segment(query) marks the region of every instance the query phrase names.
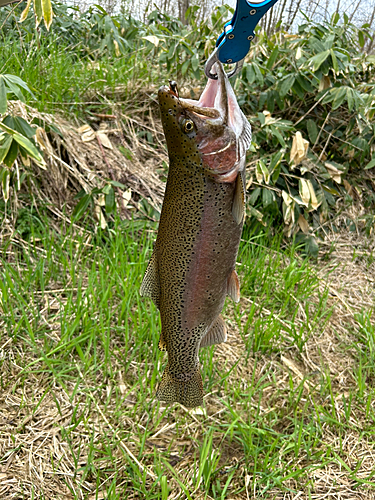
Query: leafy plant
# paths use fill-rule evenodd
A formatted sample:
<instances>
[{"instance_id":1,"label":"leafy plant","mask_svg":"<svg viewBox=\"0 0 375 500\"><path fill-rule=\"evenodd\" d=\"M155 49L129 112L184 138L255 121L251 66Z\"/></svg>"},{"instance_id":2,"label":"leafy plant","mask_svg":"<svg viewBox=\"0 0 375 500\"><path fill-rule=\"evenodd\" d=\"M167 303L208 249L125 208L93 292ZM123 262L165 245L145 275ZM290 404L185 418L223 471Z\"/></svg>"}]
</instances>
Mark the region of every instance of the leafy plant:
<instances>
[{"instance_id":1,"label":"leafy plant","mask_svg":"<svg viewBox=\"0 0 375 500\"><path fill-rule=\"evenodd\" d=\"M33 137L36 133L36 129L31 127L22 117L6 114L8 106L7 99L7 94L13 94L18 98L24 102L24 98L21 89L22 88L32 93L26 83L17 76L5 74L0 76L0 115L4 115L0 123L0 181L5 202L9 199L9 188L13 179L13 173L12 168L19 154L25 164L29 161L29 157L42 164L43 159L36 146ZM20 184L19 173L17 171L17 184L19 190ZM2 163L6 166L1 168Z\"/></svg>"},{"instance_id":2,"label":"leafy plant","mask_svg":"<svg viewBox=\"0 0 375 500\"><path fill-rule=\"evenodd\" d=\"M306 242L306 250L316 253L317 247L314 235L319 234L319 227L329 217L329 213L336 205L337 198L350 195L354 188L364 190L371 189L369 176L365 172L375 166L372 156L375 127L373 119L375 106L374 67L375 59L362 51L364 41L371 36L368 25L358 28L349 22L346 15L340 25L336 14L329 23L316 23L307 19L295 35L281 32L269 37L264 33L259 33L258 42L252 49L236 86L241 103L251 117L255 149L250 155L250 169L252 176L250 192L250 210L257 210L258 218L264 219L270 216L276 221L282 218L288 235L300 234L299 239Z\"/></svg>"}]
</instances>

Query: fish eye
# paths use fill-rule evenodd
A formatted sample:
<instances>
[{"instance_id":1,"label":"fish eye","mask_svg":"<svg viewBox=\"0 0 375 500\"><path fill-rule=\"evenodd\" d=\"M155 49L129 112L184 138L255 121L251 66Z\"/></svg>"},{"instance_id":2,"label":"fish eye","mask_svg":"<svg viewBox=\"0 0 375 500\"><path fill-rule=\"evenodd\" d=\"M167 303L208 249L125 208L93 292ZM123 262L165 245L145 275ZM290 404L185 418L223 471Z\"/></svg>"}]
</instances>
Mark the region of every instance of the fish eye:
<instances>
[{"instance_id":1,"label":"fish eye","mask_svg":"<svg viewBox=\"0 0 375 500\"><path fill-rule=\"evenodd\" d=\"M188 134L194 130L194 123L192 120L188 119L184 119L182 122L182 128L184 132Z\"/></svg>"}]
</instances>

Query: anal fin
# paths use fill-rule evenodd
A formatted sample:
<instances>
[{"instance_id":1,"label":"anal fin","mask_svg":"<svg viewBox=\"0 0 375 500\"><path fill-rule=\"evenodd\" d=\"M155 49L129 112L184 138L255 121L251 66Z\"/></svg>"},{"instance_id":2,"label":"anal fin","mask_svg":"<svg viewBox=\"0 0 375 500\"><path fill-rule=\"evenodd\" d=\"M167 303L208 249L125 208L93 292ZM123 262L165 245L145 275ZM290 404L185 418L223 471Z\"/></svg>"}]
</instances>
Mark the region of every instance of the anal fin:
<instances>
[{"instance_id":1,"label":"anal fin","mask_svg":"<svg viewBox=\"0 0 375 500\"><path fill-rule=\"evenodd\" d=\"M160 288L158 271L156 251L154 250L150 260L143 279L140 290L140 295L143 296L150 297L158 308L160 304Z\"/></svg>"},{"instance_id":2,"label":"anal fin","mask_svg":"<svg viewBox=\"0 0 375 500\"><path fill-rule=\"evenodd\" d=\"M230 296L235 303L238 303L240 299L240 288L239 279L236 271L234 270L233 270L228 279L227 286L227 295Z\"/></svg>"},{"instance_id":3,"label":"anal fin","mask_svg":"<svg viewBox=\"0 0 375 500\"><path fill-rule=\"evenodd\" d=\"M221 315L219 315L203 338L201 339L200 348L222 343L227 341L227 329L224 321Z\"/></svg>"}]
</instances>

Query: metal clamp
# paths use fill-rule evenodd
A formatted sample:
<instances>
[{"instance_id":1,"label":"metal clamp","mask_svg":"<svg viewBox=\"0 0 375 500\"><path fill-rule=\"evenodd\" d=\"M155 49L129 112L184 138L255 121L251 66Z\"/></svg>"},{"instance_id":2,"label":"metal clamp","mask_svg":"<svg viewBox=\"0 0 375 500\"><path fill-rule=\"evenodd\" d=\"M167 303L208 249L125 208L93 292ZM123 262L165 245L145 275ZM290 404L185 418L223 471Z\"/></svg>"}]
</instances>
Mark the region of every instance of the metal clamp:
<instances>
[{"instance_id":1,"label":"metal clamp","mask_svg":"<svg viewBox=\"0 0 375 500\"><path fill-rule=\"evenodd\" d=\"M211 73L212 66L217 61L224 63L231 64L236 63L235 69L228 73L228 77L234 76L241 70L245 57L249 51L251 42L255 38L254 30L259 21L266 13L278 0L265 0L257 1L237 0L237 6L232 20L228 22L224 25L224 31L217 39L215 49L207 61L205 67L205 73L208 78L216 79L217 75Z\"/></svg>"},{"instance_id":2,"label":"metal clamp","mask_svg":"<svg viewBox=\"0 0 375 500\"><path fill-rule=\"evenodd\" d=\"M204 71L207 78L216 79L218 78L217 74L211 72L211 70L214 64L219 61L217 50L217 46L208 59L205 65ZM241 71L244 62L244 58L242 60L235 62L235 68L227 73L228 78L229 78L237 74ZM230 60L225 61L230 64L232 61Z\"/></svg>"}]
</instances>

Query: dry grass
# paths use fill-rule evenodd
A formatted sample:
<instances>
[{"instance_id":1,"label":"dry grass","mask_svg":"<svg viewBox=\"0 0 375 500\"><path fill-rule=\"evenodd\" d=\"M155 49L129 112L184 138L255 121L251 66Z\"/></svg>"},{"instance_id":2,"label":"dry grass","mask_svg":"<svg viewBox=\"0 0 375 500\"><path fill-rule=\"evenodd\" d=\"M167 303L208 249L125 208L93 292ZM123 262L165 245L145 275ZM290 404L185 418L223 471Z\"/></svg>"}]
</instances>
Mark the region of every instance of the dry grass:
<instances>
[{"instance_id":1,"label":"dry grass","mask_svg":"<svg viewBox=\"0 0 375 500\"><path fill-rule=\"evenodd\" d=\"M329 287L328 305L333 311L323 330L312 334L301 351L284 343L279 352L272 354L249 354L248 362L244 356L244 342L229 313L228 321L232 326L227 344L216 347L212 362L219 373L224 373L238 361L228 380L229 389L239 379L244 389L261 381L265 385L260 401L252 400L260 415L275 412L280 416L274 423L279 429L287 425L282 416L289 404L290 379L296 387L302 384L299 404L309 413L318 405L324 405L346 427L340 428L327 421L321 423L322 432L319 447L332 450L338 457L326 464L309 460L304 454L291 459L293 470L306 467L305 488L293 479L285 482L282 489L273 487L265 495L258 494L263 488L250 473L252 456L245 457L239 445L223 434L222 415L228 415L226 404L237 408L240 415L243 403L238 397L233 401L230 389L225 390L225 396L214 392L206 396L206 407L201 414L178 407L165 410L150 399L135 411L128 410L138 404L136 390L129 373L124 374L118 356L121 346L113 342L114 357L119 366L113 366L117 379L103 381L89 375L78 374L78 379L62 386L54 381L43 369L43 364L20 342L13 342L11 337L3 336L0 351L2 360L1 375L4 389L0 398L0 498L38 498L43 491L43 498L106 498L105 493L96 494L98 486L87 469L90 462L108 440L112 448L111 458L100 462L100 467L109 478L100 485L99 491L105 492L111 477L110 469L117 478L116 490L120 498L142 498L142 494L136 494L131 486L128 461L132 461L145 475L145 484L154 483L158 475L154 466L154 453L165 455L182 481L192 485L191 473L196 459L197 447L202 441L208 425L214 426L214 449L221 451L219 479L226 479L230 470L235 470L231 490L245 488L243 492L227 498L323 499L375 499L375 493L372 484L358 485L358 479L366 480L374 470L375 448L371 434L363 435L362 430L372 425L367 419L369 414L375 415L375 401L369 399L367 411L360 404L354 405L348 421L343 398L357 390L357 381L353 373L358 362L352 344L359 327L354 314L374 303L374 262L369 265L360 258L353 260L348 251L354 243L352 234L336 235L336 251L329 261L319 265L320 287L309 300L314 301L324 288ZM171 476L169 498L184 498L180 486ZM334 398L320 392L328 373ZM140 457L140 429L147 429L147 439ZM358 237L355 241L358 250L370 243ZM245 296L241 303L240 311L246 315L248 303ZM119 391L123 397L120 408L113 394ZM203 492L199 491L192 498L204 498ZM132 367L136 378L139 368L136 363ZM45 322L50 321L48 311L44 311ZM148 383L145 373L140 383ZM280 461L286 460L281 448ZM150 420L150 412L159 416ZM296 322L304 320L303 313ZM285 487L295 491L284 492ZM326 274L332 268L335 273Z\"/></svg>"},{"instance_id":2,"label":"dry grass","mask_svg":"<svg viewBox=\"0 0 375 500\"><path fill-rule=\"evenodd\" d=\"M154 308L136 298L141 274L136 268L136 279L128 276L135 263L144 269L148 247L141 241L132 258L104 261L105 279L125 282L125 289L135 288L129 300L116 289L108 318L108 345L98 344L94 353L83 342L81 355L73 340L86 332L78 328L60 351L64 328L78 318L78 302L88 302L86 319L95 318L92 336L98 336L106 301L95 303L96 296L113 289L100 281L89 287L96 270L89 266L95 261L99 269L104 255L91 240L77 238L76 249L89 257L76 272L87 274L77 285L62 275L51 280L45 289L35 282L30 305L19 305L15 317L22 318L22 310L36 326L33 342L27 329L8 329L3 291L0 307L0 383L0 499L96 499L134 498L186 499L333 499L338 500L375 499L375 447L374 352L370 350L374 336L375 270L373 238L343 228L336 234L327 227L317 265L303 263L298 255L287 256L277 248L257 254L243 252L242 273L243 296L238 307L229 304L225 312L230 333L227 343L201 353L206 387L205 408L190 411L178 405L167 409L152 398L153 377L159 380L164 360L155 347L159 329ZM72 184L76 191L101 186L109 177L131 188L134 207L143 195L159 208L164 185L155 173L152 148L137 136L137 121L152 116L143 109L144 117L121 117L128 130L117 124L107 136L135 153L128 160L115 149L104 149L97 140L83 143L77 129L57 117L42 116L46 124L56 123L64 138L50 131L48 170L38 173L58 217L65 197L71 201ZM20 277L26 272L15 256L22 244L21 240L6 249L0 271L17 262ZM253 267L273 268L274 275L261 273L252 294L247 287ZM146 121L155 135L157 153L166 159L159 142L160 126ZM19 112L27 118L40 117L36 111L17 104ZM302 273L296 283L289 281L293 266ZM274 283L268 293L261 282L273 279ZM129 338L121 333L129 327ZM123 251L133 238L130 234ZM267 330L274 332L267 341ZM123 306L123 320L118 319Z\"/></svg>"}]
</instances>

